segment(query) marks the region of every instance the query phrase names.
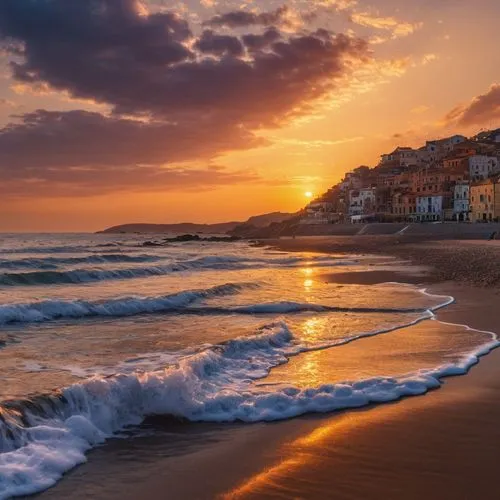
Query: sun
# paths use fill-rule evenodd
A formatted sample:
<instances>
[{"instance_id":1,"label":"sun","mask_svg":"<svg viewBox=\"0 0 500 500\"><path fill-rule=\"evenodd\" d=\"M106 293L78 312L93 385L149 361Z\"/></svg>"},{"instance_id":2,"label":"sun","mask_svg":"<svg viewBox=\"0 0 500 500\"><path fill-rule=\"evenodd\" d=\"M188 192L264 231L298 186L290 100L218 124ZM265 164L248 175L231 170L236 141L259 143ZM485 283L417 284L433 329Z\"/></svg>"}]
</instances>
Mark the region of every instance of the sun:
<instances>
[{"instance_id":1,"label":"sun","mask_svg":"<svg viewBox=\"0 0 500 500\"><path fill-rule=\"evenodd\" d=\"M309 199L313 197L313 193L309 191L308 191L304 193L306 198L310 198Z\"/></svg>"}]
</instances>

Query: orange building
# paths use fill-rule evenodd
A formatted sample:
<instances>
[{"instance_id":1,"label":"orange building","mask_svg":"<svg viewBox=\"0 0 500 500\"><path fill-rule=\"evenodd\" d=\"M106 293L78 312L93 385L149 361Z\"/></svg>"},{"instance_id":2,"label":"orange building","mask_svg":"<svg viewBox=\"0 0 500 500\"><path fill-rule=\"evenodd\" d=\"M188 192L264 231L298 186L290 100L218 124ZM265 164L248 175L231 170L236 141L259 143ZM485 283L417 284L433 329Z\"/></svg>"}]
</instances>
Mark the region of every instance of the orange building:
<instances>
[{"instance_id":1,"label":"orange building","mask_svg":"<svg viewBox=\"0 0 500 500\"><path fill-rule=\"evenodd\" d=\"M470 187L470 202L471 220L474 222L487 222L495 220L500 214L495 213L495 192L497 183L492 179L486 179L486 180L473 183Z\"/></svg>"},{"instance_id":2,"label":"orange building","mask_svg":"<svg viewBox=\"0 0 500 500\"><path fill-rule=\"evenodd\" d=\"M392 204L391 211L394 218L402 220L411 220L415 217L416 213L416 194L409 192L395 192L392 197Z\"/></svg>"},{"instance_id":3,"label":"orange building","mask_svg":"<svg viewBox=\"0 0 500 500\"><path fill-rule=\"evenodd\" d=\"M452 186L457 182L465 180L468 178L467 173L461 172L460 169L454 167L448 170L444 169L433 168L423 169L417 172L411 173L411 186L412 192L423 196L438 193L447 192L451 192Z\"/></svg>"},{"instance_id":4,"label":"orange building","mask_svg":"<svg viewBox=\"0 0 500 500\"><path fill-rule=\"evenodd\" d=\"M448 171L452 170L458 173L459 172L466 176L468 175L469 169L469 158L475 154L474 153L470 154L450 155L443 159L443 166L444 170Z\"/></svg>"}]
</instances>

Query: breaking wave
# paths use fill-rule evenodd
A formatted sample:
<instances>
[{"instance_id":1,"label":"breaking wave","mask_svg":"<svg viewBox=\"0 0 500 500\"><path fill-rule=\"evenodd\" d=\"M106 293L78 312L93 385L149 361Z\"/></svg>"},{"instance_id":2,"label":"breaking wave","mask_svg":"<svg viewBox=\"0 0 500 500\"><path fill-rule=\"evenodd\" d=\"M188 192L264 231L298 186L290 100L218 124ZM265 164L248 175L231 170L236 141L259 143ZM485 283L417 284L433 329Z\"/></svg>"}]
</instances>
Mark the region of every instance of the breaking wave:
<instances>
[{"instance_id":1,"label":"breaking wave","mask_svg":"<svg viewBox=\"0 0 500 500\"><path fill-rule=\"evenodd\" d=\"M179 355L174 363L158 371L91 378L63 389L53 395L37 397L28 401L7 402L0 406L0 476L0 498L34 493L52 486L68 470L85 460L85 452L126 426L138 424L151 415L168 415L193 421L229 422L236 421L250 422L279 420L313 412L319 413L392 401L408 396L419 395L439 387L443 377L464 374L483 355L499 345L493 333L491 341L453 363L396 377L376 377L360 381L329 384L314 388L300 389L292 386L260 387L252 382L266 377L272 368L284 363L292 356L311 349L295 338L284 322L278 322L261 328L256 334L235 339L186 356Z\"/></svg>"},{"instance_id":2,"label":"breaking wave","mask_svg":"<svg viewBox=\"0 0 500 500\"><path fill-rule=\"evenodd\" d=\"M285 259L260 259L232 256L206 256L192 260L178 261L170 264L147 267L139 267L112 269L93 269L49 270L62 264L76 264L80 263L97 264L102 264L122 262L152 262L167 258L144 255L139 256L112 254L81 257L65 258L27 259L15 261L0 261L0 268L15 268L17 262L25 262L28 267L38 267L43 270L27 272L16 272L0 274L0 285L7 286L38 286L58 284L72 284L93 282L107 280L141 278L166 275L176 272L195 270L228 270L251 269L276 266L283 267L299 267L307 264L308 267L337 266L349 265L353 262L337 259L316 257L312 260L292 257Z\"/></svg>"},{"instance_id":3,"label":"breaking wave","mask_svg":"<svg viewBox=\"0 0 500 500\"><path fill-rule=\"evenodd\" d=\"M92 302L81 300L49 300L26 303L17 303L0 305L0 324L17 323L43 322L60 319L81 318L100 316L105 317L124 317L148 313L175 312L181 312L185 314L276 314L310 312L340 312L363 313L421 313L426 315L453 302L453 297L447 297L445 302L431 308L420 308L340 307L309 303L287 302L275 302L249 305L236 307L198 306L188 307L198 300L219 296L235 295L244 289L259 287L258 283L229 283L204 290L185 291L169 295L150 297L133 296Z\"/></svg>"},{"instance_id":4,"label":"breaking wave","mask_svg":"<svg viewBox=\"0 0 500 500\"><path fill-rule=\"evenodd\" d=\"M196 301L212 297L237 294L244 289L259 287L256 283L228 283L207 289L187 291L163 296L149 297L139 297L133 296L92 302L81 300L68 301L60 300L48 300L28 303L0 305L0 324L17 323L42 322L66 318L82 318L99 316L104 317L123 317L148 313L156 313L177 310L184 308Z\"/></svg>"}]
</instances>

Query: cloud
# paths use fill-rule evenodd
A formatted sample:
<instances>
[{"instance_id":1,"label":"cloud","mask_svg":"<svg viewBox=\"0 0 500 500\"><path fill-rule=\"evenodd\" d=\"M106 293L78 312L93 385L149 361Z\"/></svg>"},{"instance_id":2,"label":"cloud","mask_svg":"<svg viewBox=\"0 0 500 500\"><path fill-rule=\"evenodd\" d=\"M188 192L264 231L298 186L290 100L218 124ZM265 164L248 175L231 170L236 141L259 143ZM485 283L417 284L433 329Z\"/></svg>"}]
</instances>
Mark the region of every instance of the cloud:
<instances>
[{"instance_id":1,"label":"cloud","mask_svg":"<svg viewBox=\"0 0 500 500\"><path fill-rule=\"evenodd\" d=\"M352 8L356 6L358 2L357 0L314 0L314 4L324 7L332 7L340 11L345 10Z\"/></svg>"},{"instance_id":2,"label":"cloud","mask_svg":"<svg viewBox=\"0 0 500 500\"><path fill-rule=\"evenodd\" d=\"M236 28L261 25L266 26L278 25L286 22L287 15L291 10L285 5L273 11L257 13L243 10L238 10L216 15L203 24L214 27L221 27Z\"/></svg>"},{"instance_id":3,"label":"cloud","mask_svg":"<svg viewBox=\"0 0 500 500\"><path fill-rule=\"evenodd\" d=\"M7 99L1 98L0 99L0 107L14 107L15 105L16 104L12 101Z\"/></svg>"},{"instance_id":4,"label":"cloud","mask_svg":"<svg viewBox=\"0 0 500 500\"><path fill-rule=\"evenodd\" d=\"M209 29L195 36L186 21L172 12L150 13L133 0L94 0L90 2L69 2L65 0L1 0L0 5L0 46L10 54L12 77L20 89L42 89L80 100L88 100L110 110L110 115L79 110L61 112L41 110L16 117L17 121L0 130L0 179L7 185L25 179L27 184L69 182L82 186L102 184L104 190L112 186L111 177L119 178L117 185L134 176L138 185L147 184L155 172L156 182L174 182L182 177L172 164L211 159L229 151L254 148L267 143L259 135L260 129L278 127L311 112L312 106L337 88L355 68L371 61L368 43L356 37L331 33L327 30L284 32L272 27L259 34L226 35ZM235 180L222 171L215 182ZM149 170L139 169L136 165L148 165ZM169 175L165 167L174 169Z\"/></svg>"},{"instance_id":5,"label":"cloud","mask_svg":"<svg viewBox=\"0 0 500 500\"><path fill-rule=\"evenodd\" d=\"M41 110L21 116L20 124L12 124L0 131L0 190L4 195L15 196L22 192L29 196L42 188L53 195L92 194L125 188L141 190L145 188L166 190L180 187L189 189L244 182L254 182L260 180L254 172L227 172L220 167L188 169L177 167L176 162L196 161L200 157L209 157L221 148L238 146L244 148L257 144L261 140L243 132L239 137L229 137L219 131L204 127L184 130L175 125L162 123L146 123L134 120L106 117L98 113L85 111L53 112Z\"/></svg>"},{"instance_id":6,"label":"cloud","mask_svg":"<svg viewBox=\"0 0 500 500\"><path fill-rule=\"evenodd\" d=\"M207 54L212 54L218 56L228 55L235 56L241 56L244 52L244 46L238 38L231 36L223 35L219 35L210 30L205 30L201 36L196 42L194 46L201 52Z\"/></svg>"},{"instance_id":7,"label":"cloud","mask_svg":"<svg viewBox=\"0 0 500 500\"><path fill-rule=\"evenodd\" d=\"M411 109L410 112L413 114L421 114L425 113L430 110L430 107L426 105L420 105Z\"/></svg>"},{"instance_id":8,"label":"cloud","mask_svg":"<svg viewBox=\"0 0 500 500\"><path fill-rule=\"evenodd\" d=\"M445 118L445 123L455 123L462 126L483 125L489 125L491 122L500 120L500 84L494 83L486 93L475 97L467 104L457 106L448 113Z\"/></svg>"},{"instance_id":9,"label":"cloud","mask_svg":"<svg viewBox=\"0 0 500 500\"><path fill-rule=\"evenodd\" d=\"M421 59L421 64L425 66L426 65L438 60L438 56L436 54L432 53L427 53L429 54L424 54Z\"/></svg>"},{"instance_id":10,"label":"cloud","mask_svg":"<svg viewBox=\"0 0 500 500\"><path fill-rule=\"evenodd\" d=\"M171 13L137 15L134 0L97 0L93 2L68 2L64 0L35 0L27 4L16 0L5 0L0 3L0 37L22 44L22 58L12 62L13 77L18 82L31 85L48 85L53 89L69 92L74 98L85 98L112 105L116 114L146 114L172 121L182 120L186 115L224 115L235 122L246 124L271 125L301 108L301 103L310 101L334 88L335 80L349 72L348 60L368 58L368 44L363 40L341 34L334 35L324 30L306 33L288 34L279 39L268 38L264 50L256 50L255 38L223 36L205 31L199 39L195 38L186 22ZM246 58L240 57L240 43L248 43L252 51Z\"/></svg>"},{"instance_id":11,"label":"cloud","mask_svg":"<svg viewBox=\"0 0 500 500\"><path fill-rule=\"evenodd\" d=\"M374 16L366 12L355 12L350 15L350 20L355 23L362 26L383 30L391 31L394 38L410 35L423 26L423 23L410 23L399 20L393 17Z\"/></svg>"},{"instance_id":12,"label":"cloud","mask_svg":"<svg viewBox=\"0 0 500 500\"><path fill-rule=\"evenodd\" d=\"M163 169L147 166L132 165L125 168L108 169L104 171L98 166L81 169L74 168L61 171L57 169L52 170L50 175L17 178L13 177L8 179L0 185L0 192L4 199L21 198L44 194L53 197L84 196L92 196L121 191L133 192L172 191L202 191L211 190L221 186L236 185L243 183L266 183L263 179L254 172L249 170L229 171L225 169L215 170L203 167L193 168L176 167Z\"/></svg>"},{"instance_id":13,"label":"cloud","mask_svg":"<svg viewBox=\"0 0 500 500\"><path fill-rule=\"evenodd\" d=\"M300 148L305 150L310 149L315 149L322 148L330 146L336 146L359 141L365 138L361 136L352 137L339 139L335 140L305 140L289 138L275 138L273 141L273 147L285 147L296 146Z\"/></svg>"},{"instance_id":14,"label":"cloud","mask_svg":"<svg viewBox=\"0 0 500 500\"><path fill-rule=\"evenodd\" d=\"M131 163L145 163L158 165L213 157L222 150L244 149L266 144L263 140L242 128L220 126L214 128L206 125L201 117L190 123L145 122L136 120L105 116L99 113L79 110L65 112L39 110L19 116L20 123L9 125L0 131L0 166L4 168L42 168L84 166L95 164L112 166L127 165Z\"/></svg>"},{"instance_id":15,"label":"cloud","mask_svg":"<svg viewBox=\"0 0 500 500\"><path fill-rule=\"evenodd\" d=\"M268 48L275 42L281 39L282 37L281 33L274 27L270 27L262 34L248 34L243 36L242 39L244 43L247 50L252 51L259 51Z\"/></svg>"}]
</instances>

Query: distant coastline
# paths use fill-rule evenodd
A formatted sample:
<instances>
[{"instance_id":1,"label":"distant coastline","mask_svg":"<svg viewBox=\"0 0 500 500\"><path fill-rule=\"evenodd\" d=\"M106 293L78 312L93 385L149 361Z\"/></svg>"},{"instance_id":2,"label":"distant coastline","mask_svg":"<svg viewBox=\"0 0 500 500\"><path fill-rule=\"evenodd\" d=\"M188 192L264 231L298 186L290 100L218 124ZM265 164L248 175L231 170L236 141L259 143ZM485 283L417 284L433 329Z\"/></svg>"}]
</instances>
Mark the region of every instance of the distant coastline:
<instances>
[{"instance_id":1,"label":"distant coastline","mask_svg":"<svg viewBox=\"0 0 500 500\"><path fill-rule=\"evenodd\" d=\"M243 232L254 229L258 229L266 227L274 223L281 223L292 218L295 214L279 212L265 214L251 217L245 221L234 221L211 224L184 223L164 224L136 223L130 223L109 227L97 233L118 234L130 233L153 234L165 234L169 233L178 234L194 233L207 234L226 234L234 232L238 232L238 228Z\"/></svg>"}]
</instances>

